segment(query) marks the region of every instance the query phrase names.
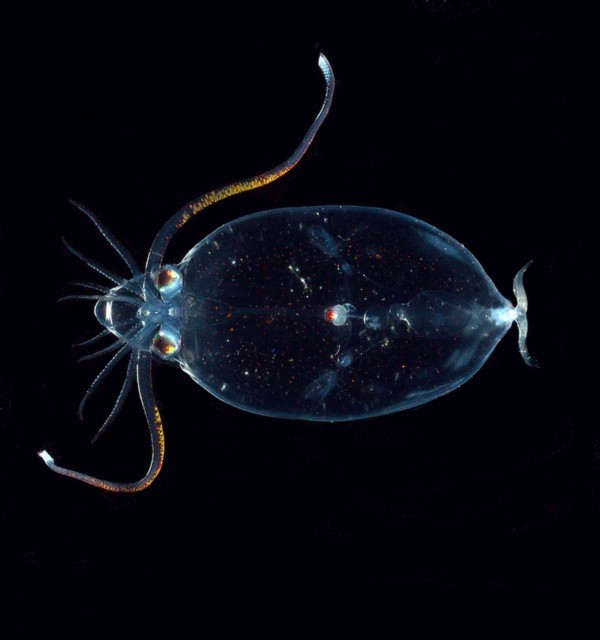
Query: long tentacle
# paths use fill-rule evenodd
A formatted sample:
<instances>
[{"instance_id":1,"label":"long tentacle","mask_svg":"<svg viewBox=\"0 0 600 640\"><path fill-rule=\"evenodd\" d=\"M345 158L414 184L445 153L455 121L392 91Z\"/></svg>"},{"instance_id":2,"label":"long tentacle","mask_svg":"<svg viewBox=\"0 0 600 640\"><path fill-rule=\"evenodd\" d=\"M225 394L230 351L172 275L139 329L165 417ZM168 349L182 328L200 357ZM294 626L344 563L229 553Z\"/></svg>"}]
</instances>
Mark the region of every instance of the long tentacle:
<instances>
[{"instance_id":1,"label":"long tentacle","mask_svg":"<svg viewBox=\"0 0 600 640\"><path fill-rule=\"evenodd\" d=\"M110 413L101 426L93 438L91 442L95 443L99 438L114 421L123 407L130 391L135 375L135 359L132 353L129 359L126 373L123 384L116 401Z\"/></svg>"},{"instance_id":2,"label":"long tentacle","mask_svg":"<svg viewBox=\"0 0 600 640\"><path fill-rule=\"evenodd\" d=\"M141 275L141 271L133 257L126 247L118 240L100 220L95 214L86 207L79 203L73 200L69 200L69 203L87 216L96 227L107 242L117 253L130 270L133 276Z\"/></svg>"},{"instance_id":3,"label":"long tentacle","mask_svg":"<svg viewBox=\"0 0 600 640\"><path fill-rule=\"evenodd\" d=\"M134 482L121 483L104 480L56 465L52 456L45 450L38 452L38 454L50 469L57 473L80 481L105 490L116 492L137 492L146 489L157 477L162 467L165 453L165 443L162 419L157 406L152 388L151 373L151 354L144 352L139 352L137 358L137 376L139 393L145 415L150 431L152 454L150 465L144 477Z\"/></svg>"},{"instance_id":4,"label":"long tentacle","mask_svg":"<svg viewBox=\"0 0 600 640\"><path fill-rule=\"evenodd\" d=\"M101 332L90 338L81 342L75 343L71 346L78 348L89 346L98 342L105 337L109 336L114 335L109 329L105 329L101 331ZM115 327L121 334L132 325L140 321L135 317L130 319L119 324L115 325Z\"/></svg>"},{"instance_id":5,"label":"long tentacle","mask_svg":"<svg viewBox=\"0 0 600 640\"><path fill-rule=\"evenodd\" d=\"M106 347L90 354L83 356L78 359L78 363L91 360L113 352L122 345L129 346L129 341L135 337L135 334L139 332L138 327L133 327L130 331L124 334L113 343Z\"/></svg>"},{"instance_id":6,"label":"long tentacle","mask_svg":"<svg viewBox=\"0 0 600 640\"><path fill-rule=\"evenodd\" d=\"M75 294L73 295L67 295L62 297L57 300L58 303L68 301L94 300L96 301L104 299L113 302L122 302L134 306L139 306L141 300L125 296L109 296L101 295Z\"/></svg>"},{"instance_id":7,"label":"long tentacle","mask_svg":"<svg viewBox=\"0 0 600 640\"><path fill-rule=\"evenodd\" d=\"M71 285L89 289L90 290L100 293L108 294L110 292L110 288L92 283L82 282L72 282Z\"/></svg>"},{"instance_id":8,"label":"long tentacle","mask_svg":"<svg viewBox=\"0 0 600 640\"><path fill-rule=\"evenodd\" d=\"M120 286L138 295L140 292L139 288L122 278L114 274L94 261L88 258L79 251L74 248L63 238L62 241L67 250L93 270L115 284Z\"/></svg>"},{"instance_id":9,"label":"long tentacle","mask_svg":"<svg viewBox=\"0 0 600 640\"><path fill-rule=\"evenodd\" d=\"M89 266L90 268L115 284L119 285L123 283L124 279L119 277L84 255L79 251L70 245L66 239L62 237L62 242L68 251L80 260Z\"/></svg>"},{"instance_id":10,"label":"long tentacle","mask_svg":"<svg viewBox=\"0 0 600 640\"><path fill-rule=\"evenodd\" d=\"M125 345L118 351L104 367L92 382L86 391L78 407L78 414L81 419L83 416L83 411L86 404L89 399L95 391L102 383L120 360L126 355L130 348L129 345Z\"/></svg>"},{"instance_id":11,"label":"long tentacle","mask_svg":"<svg viewBox=\"0 0 600 640\"><path fill-rule=\"evenodd\" d=\"M242 180L221 188L209 192L199 198L188 203L168 220L156 237L148 255L146 267L146 288L152 287L152 275L160 265L167 247L170 241L178 230L196 214L210 205L237 194L262 187L280 178L296 166L312 142L316 134L329 112L333 98L334 88L334 75L330 64L325 56L321 53L318 63L326 84L325 96L321 109L300 144L289 158L273 169L250 179Z\"/></svg>"},{"instance_id":12,"label":"long tentacle","mask_svg":"<svg viewBox=\"0 0 600 640\"><path fill-rule=\"evenodd\" d=\"M108 329L104 329L99 333L94 336L93 337L78 343L74 343L72 346L77 348L81 348L87 346L97 343L105 337L112 335L112 334Z\"/></svg>"},{"instance_id":13,"label":"long tentacle","mask_svg":"<svg viewBox=\"0 0 600 640\"><path fill-rule=\"evenodd\" d=\"M319 66L326 83L326 93L321 109L299 146L287 160L273 169L250 179L239 181L225 187L209 192L200 198L189 203L167 221L155 239L148 255L144 287L148 290L153 288L152 275L161 263L168 244L177 231L195 215L208 206L236 194L262 187L278 179L296 166L312 142L318 130L327 116L331 106L334 89L334 74L328 61L322 53L319 59ZM160 471L164 460L165 442L162 421L156 402L152 387L151 372L151 354L144 352L137 352L137 376L139 393L151 436L152 456L149 468L144 477L136 482L128 483L119 483L107 481L56 465L51 455L45 450L38 453L49 468L58 473L106 490L118 492L132 492L144 490L154 481ZM86 258L64 242L68 249L92 268L108 279L137 293L138 290ZM118 356L125 353L126 345L112 359L91 386L88 392L93 391L104 378L104 371L113 366ZM82 404L90 397L87 392Z\"/></svg>"}]
</instances>

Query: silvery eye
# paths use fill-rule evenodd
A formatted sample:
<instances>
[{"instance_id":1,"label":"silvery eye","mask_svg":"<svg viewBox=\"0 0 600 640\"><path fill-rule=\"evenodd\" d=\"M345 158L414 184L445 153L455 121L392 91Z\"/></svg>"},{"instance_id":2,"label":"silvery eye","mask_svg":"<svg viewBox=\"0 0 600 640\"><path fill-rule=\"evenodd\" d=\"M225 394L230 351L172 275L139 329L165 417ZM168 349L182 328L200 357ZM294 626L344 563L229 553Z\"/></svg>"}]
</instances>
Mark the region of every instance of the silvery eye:
<instances>
[{"instance_id":1,"label":"silvery eye","mask_svg":"<svg viewBox=\"0 0 600 640\"><path fill-rule=\"evenodd\" d=\"M178 353L181 347L181 336L179 331L175 328L169 325L162 325L155 334L151 345L151 349L153 353L164 359L170 359Z\"/></svg>"},{"instance_id":2,"label":"silvery eye","mask_svg":"<svg viewBox=\"0 0 600 640\"><path fill-rule=\"evenodd\" d=\"M169 300L173 298L181 291L183 284L183 276L177 267L170 265L166 265L157 271L154 277L154 283L163 300Z\"/></svg>"}]
</instances>

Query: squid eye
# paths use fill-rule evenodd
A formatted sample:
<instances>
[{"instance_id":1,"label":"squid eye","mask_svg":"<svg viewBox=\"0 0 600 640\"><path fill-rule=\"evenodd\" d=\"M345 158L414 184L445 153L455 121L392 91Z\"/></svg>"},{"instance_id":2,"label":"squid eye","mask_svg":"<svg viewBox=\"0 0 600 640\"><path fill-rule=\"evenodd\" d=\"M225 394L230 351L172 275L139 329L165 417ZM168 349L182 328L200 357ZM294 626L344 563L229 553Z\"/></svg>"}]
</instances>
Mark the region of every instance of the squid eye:
<instances>
[{"instance_id":1,"label":"squid eye","mask_svg":"<svg viewBox=\"0 0 600 640\"><path fill-rule=\"evenodd\" d=\"M166 265L159 270L158 270L154 276L155 285L163 300L169 300L175 297L180 291L183 285L183 276L177 267L170 265Z\"/></svg>"},{"instance_id":2,"label":"squid eye","mask_svg":"<svg viewBox=\"0 0 600 640\"><path fill-rule=\"evenodd\" d=\"M180 332L175 328L169 325L162 325L154 336L151 346L152 352L164 359L170 359L178 353L181 347L181 339Z\"/></svg>"}]
</instances>

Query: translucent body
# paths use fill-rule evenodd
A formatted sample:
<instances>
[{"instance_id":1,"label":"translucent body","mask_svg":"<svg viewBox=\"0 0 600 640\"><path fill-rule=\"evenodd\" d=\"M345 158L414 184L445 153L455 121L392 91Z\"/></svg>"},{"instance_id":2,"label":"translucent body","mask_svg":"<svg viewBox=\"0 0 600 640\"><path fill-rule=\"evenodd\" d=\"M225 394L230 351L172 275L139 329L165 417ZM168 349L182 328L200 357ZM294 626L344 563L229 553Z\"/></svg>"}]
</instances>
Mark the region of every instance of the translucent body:
<instances>
[{"instance_id":1,"label":"translucent body","mask_svg":"<svg viewBox=\"0 0 600 640\"><path fill-rule=\"evenodd\" d=\"M480 368L515 319L516 310L498 291L475 257L460 243L426 223L398 212L364 207L324 206L273 210L247 216L219 228L192 249L179 266L184 281L178 302L182 347L175 360L199 384L225 402L258 414L309 420L342 421L380 415L423 404L460 386Z\"/></svg>"},{"instance_id":2,"label":"translucent body","mask_svg":"<svg viewBox=\"0 0 600 640\"><path fill-rule=\"evenodd\" d=\"M115 421L135 380L149 431L152 454L146 474L132 483L106 480L57 464L45 449L37 453L52 471L108 491L133 492L145 490L158 476L166 454L162 417L152 388L152 359L176 363L204 388L234 406L260 414L299 419L341 421L380 415L425 403L456 388L476 372L514 321L519 329L519 349L527 365L534 364L526 348L528 302L523 283L524 266L512 281L518 304L514 308L498 292L475 258L458 242L425 223L405 215L380 209L330 206L269 211L251 215L219 228L191 250L179 267L162 262L172 237L193 217L211 205L239 193L263 187L290 172L304 155L331 109L335 82L330 63L322 53L317 61L326 87L322 106L297 148L288 158L270 170L210 191L185 205L165 222L151 244L144 270L95 215L84 206L72 202L94 224L131 273L128 279L111 272L66 244L68 250L115 286L111 288L87 283L77 284L100 295L68 295L61 300L96 300L95 314L104 330L78 346L91 345L112 335L115 342L81 359L95 358L115 352L88 387L79 407L80 417L87 401L122 359L127 358L126 375L114 406L96 434L94 441Z\"/></svg>"}]
</instances>

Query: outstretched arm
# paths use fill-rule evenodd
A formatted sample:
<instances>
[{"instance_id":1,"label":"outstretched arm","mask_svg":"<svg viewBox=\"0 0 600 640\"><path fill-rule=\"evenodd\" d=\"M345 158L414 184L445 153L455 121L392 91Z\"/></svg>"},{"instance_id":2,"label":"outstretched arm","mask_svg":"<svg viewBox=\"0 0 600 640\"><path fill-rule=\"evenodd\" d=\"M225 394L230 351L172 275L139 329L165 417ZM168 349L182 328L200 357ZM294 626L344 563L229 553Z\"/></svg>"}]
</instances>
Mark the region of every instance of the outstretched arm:
<instances>
[{"instance_id":1,"label":"outstretched arm","mask_svg":"<svg viewBox=\"0 0 600 640\"><path fill-rule=\"evenodd\" d=\"M177 231L195 215L210 205L240 193L259 188L277 180L296 166L312 142L316 134L329 112L333 98L335 80L332 68L328 60L324 55L320 53L318 64L326 84L325 95L321 109L300 144L289 158L274 168L255 177L239 181L224 187L209 192L187 204L169 219L157 235L150 250L146 265L146 286L152 286L151 276L161 264L166 250L169 243Z\"/></svg>"},{"instance_id":2,"label":"outstretched arm","mask_svg":"<svg viewBox=\"0 0 600 640\"><path fill-rule=\"evenodd\" d=\"M56 465L52 456L44 450L38 453L50 469L57 473L80 481L105 490L116 492L137 492L146 489L157 477L163 464L165 452L165 441L162 420L153 392L151 376L152 355L147 352L139 352L137 358L137 376L139 395L150 432L152 452L150 465L144 477L137 481L122 483L104 480Z\"/></svg>"}]
</instances>

